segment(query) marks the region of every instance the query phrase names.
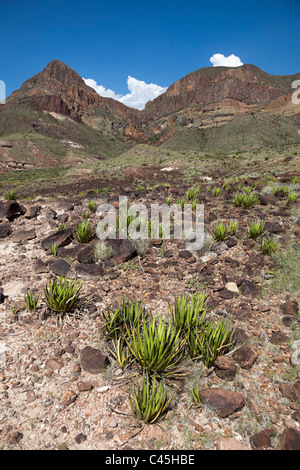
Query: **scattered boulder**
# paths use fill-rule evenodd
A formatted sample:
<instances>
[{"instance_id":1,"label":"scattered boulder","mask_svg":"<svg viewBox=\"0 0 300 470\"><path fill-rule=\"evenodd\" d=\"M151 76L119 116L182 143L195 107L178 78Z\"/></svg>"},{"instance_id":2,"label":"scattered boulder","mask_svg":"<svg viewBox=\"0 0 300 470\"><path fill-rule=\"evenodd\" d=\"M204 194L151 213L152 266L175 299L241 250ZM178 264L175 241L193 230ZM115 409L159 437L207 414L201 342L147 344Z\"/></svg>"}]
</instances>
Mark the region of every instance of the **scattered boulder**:
<instances>
[{"instance_id":1,"label":"scattered boulder","mask_svg":"<svg viewBox=\"0 0 300 470\"><path fill-rule=\"evenodd\" d=\"M279 450L300 450L300 431L290 428L285 428L282 435L281 436L279 444L277 448Z\"/></svg>"},{"instance_id":2,"label":"scattered boulder","mask_svg":"<svg viewBox=\"0 0 300 470\"><path fill-rule=\"evenodd\" d=\"M242 368L248 370L252 368L258 357L258 354L256 350L252 347L248 345L243 345L234 352L232 357Z\"/></svg>"},{"instance_id":3,"label":"scattered boulder","mask_svg":"<svg viewBox=\"0 0 300 470\"><path fill-rule=\"evenodd\" d=\"M231 450L237 450L241 451L242 450L246 450L250 451L251 449L246 445L242 443L234 438L230 437L222 437L217 440L216 446L216 450L222 450L220 451Z\"/></svg>"},{"instance_id":4,"label":"scattered boulder","mask_svg":"<svg viewBox=\"0 0 300 470\"><path fill-rule=\"evenodd\" d=\"M42 260L38 259L34 261L32 265L34 273L36 274L40 274L49 272L49 270L47 266Z\"/></svg>"},{"instance_id":5,"label":"scattered boulder","mask_svg":"<svg viewBox=\"0 0 300 470\"><path fill-rule=\"evenodd\" d=\"M50 266L51 271L56 275L60 277L61 276L66 277L70 270L70 266L66 261L62 259L57 259L59 260L54 261Z\"/></svg>"},{"instance_id":6,"label":"scattered boulder","mask_svg":"<svg viewBox=\"0 0 300 470\"><path fill-rule=\"evenodd\" d=\"M102 267L102 266L94 264L82 263L76 265L75 268L76 275L80 278L86 280L93 280L98 279L103 275L104 271Z\"/></svg>"},{"instance_id":7,"label":"scattered boulder","mask_svg":"<svg viewBox=\"0 0 300 470\"><path fill-rule=\"evenodd\" d=\"M69 391L65 392L61 398L61 404L64 406L68 406L70 405L76 400L77 396L76 392L72 390L67 390Z\"/></svg>"},{"instance_id":8,"label":"scattered boulder","mask_svg":"<svg viewBox=\"0 0 300 470\"><path fill-rule=\"evenodd\" d=\"M97 374L102 372L104 368L109 364L109 358L98 349L93 348L89 346L87 346L80 351L80 356L82 369L91 374Z\"/></svg>"},{"instance_id":9,"label":"scattered boulder","mask_svg":"<svg viewBox=\"0 0 300 470\"><path fill-rule=\"evenodd\" d=\"M234 361L228 356L220 356L217 360L215 364L215 372L218 377L222 379L233 380L234 380L237 371L237 367Z\"/></svg>"},{"instance_id":10,"label":"scattered boulder","mask_svg":"<svg viewBox=\"0 0 300 470\"><path fill-rule=\"evenodd\" d=\"M208 405L215 410L215 411L221 418L225 418L240 410L244 406L245 402L244 396L238 392L234 392L226 390L219 388L205 388L199 392L202 403Z\"/></svg>"},{"instance_id":11,"label":"scattered boulder","mask_svg":"<svg viewBox=\"0 0 300 470\"><path fill-rule=\"evenodd\" d=\"M243 294L246 295L254 295L254 296L258 294L259 290L255 283L249 280L243 279L241 282L241 289Z\"/></svg>"},{"instance_id":12,"label":"scattered boulder","mask_svg":"<svg viewBox=\"0 0 300 470\"><path fill-rule=\"evenodd\" d=\"M44 250L51 250L53 243L55 243L58 248L69 245L70 244L73 238L73 230L69 228L64 230L58 231L52 234L43 240L42 239L41 245Z\"/></svg>"},{"instance_id":13,"label":"scattered boulder","mask_svg":"<svg viewBox=\"0 0 300 470\"><path fill-rule=\"evenodd\" d=\"M8 237L11 233L11 226L9 222L5 222L0 224L0 239Z\"/></svg>"},{"instance_id":14,"label":"scattered boulder","mask_svg":"<svg viewBox=\"0 0 300 470\"><path fill-rule=\"evenodd\" d=\"M36 218L39 215L40 211L40 206L38 205L34 205L36 206L30 206L27 210L25 216L25 218L30 219Z\"/></svg>"},{"instance_id":15,"label":"scattered boulder","mask_svg":"<svg viewBox=\"0 0 300 470\"><path fill-rule=\"evenodd\" d=\"M6 200L8 201L3 200L5 201L0 201L0 220L2 220L6 217L9 221L11 219L18 214L20 214L24 213L24 210L18 202L13 200Z\"/></svg>"},{"instance_id":16,"label":"scattered boulder","mask_svg":"<svg viewBox=\"0 0 300 470\"><path fill-rule=\"evenodd\" d=\"M31 230L22 230L17 232L13 234L12 239L13 242L15 243L19 243L34 239L35 237L36 239L36 233L34 229L29 229Z\"/></svg>"},{"instance_id":17,"label":"scattered boulder","mask_svg":"<svg viewBox=\"0 0 300 470\"><path fill-rule=\"evenodd\" d=\"M272 449L272 445L270 437L273 432L274 432L274 428L268 428L270 429L265 429L250 437L250 440L251 446L253 450L270 450Z\"/></svg>"},{"instance_id":18,"label":"scattered boulder","mask_svg":"<svg viewBox=\"0 0 300 470\"><path fill-rule=\"evenodd\" d=\"M280 307L284 315L291 316L297 316L298 314L299 309L299 305L297 301L288 301L284 303L280 306Z\"/></svg>"},{"instance_id":19,"label":"scattered boulder","mask_svg":"<svg viewBox=\"0 0 300 470\"><path fill-rule=\"evenodd\" d=\"M112 261L114 265L118 265L126 262L130 260L136 256L137 254L136 250L133 244L130 240L126 239L114 239L109 239L105 242L112 247L113 251Z\"/></svg>"}]
</instances>

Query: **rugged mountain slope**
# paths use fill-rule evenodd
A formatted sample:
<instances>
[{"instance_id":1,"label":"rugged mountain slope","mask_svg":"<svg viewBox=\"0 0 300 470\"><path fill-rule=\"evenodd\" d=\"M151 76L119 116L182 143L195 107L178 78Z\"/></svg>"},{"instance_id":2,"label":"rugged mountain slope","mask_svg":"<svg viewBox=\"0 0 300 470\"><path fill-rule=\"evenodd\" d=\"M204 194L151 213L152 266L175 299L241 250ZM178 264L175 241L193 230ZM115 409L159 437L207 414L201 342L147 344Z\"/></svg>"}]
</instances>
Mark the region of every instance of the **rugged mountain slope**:
<instances>
[{"instance_id":1,"label":"rugged mountain slope","mask_svg":"<svg viewBox=\"0 0 300 470\"><path fill-rule=\"evenodd\" d=\"M221 142L227 134L227 125L231 123L228 129L231 142L231 150L239 144L251 144L259 128L258 144L268 144L272 142L275 134L275 142L279 143L299 141L298 127L299 123L300 107L292 103L292 84L299 76L272 76L252 65L245 65L237 68L219 67L204 68L191 73L170 86L168 90L153 101L148 103L140 115L140 123L146 130L146 135L155 142L177 147L180 134L185 136L184 140L187 148L191 148L188 137L190 134L193 148L195 144L195 134L197 145L202 148L221 148ZM240 142L243 134L245 138L244 142ZM180 142L180 150L185 145ZM255 119L248 119L251 115Z\"/></svg>"},{"instance_id":2,"label":"rugged mountain slope","mask_svg":"<svg viewBox=\"0 0 300 470\"><path fill-rule=\"evenodd\" d=\"M147 104L144 111L132 109L113 99L100 97L92 88L88 87L78 74L61 61L55 60L46 66L44 70L28 80L7 99L7 104L0 106L0 138L6 145L0 144L0 161L24 163L40 166L57 166L120 155L137 143L147 143L185 152L193 150L222 151L244 150L262 146L295 143L300 142L299 128L300 124L300 106L292 103L292 84L299 76L272 76L252 65L245 65L237 68L219 67L204 68L191 73L169 87L166 92Z\"/></svg>"},{"instance_id":3,"label":"rugged mountain slope","mask_svg":"<svg viewBox=\"0 0 300 470\"><path fill-rule=\"evenodd\" d=\"M123 127L129 127L135 119L135 111L112 99L100 97L93 89L87 86L78 74L61 61L53 61L41 72L27 81L7 99L7 103L0 108L0 134L2 139L13 146L9 148L0 146L0 157L2 161L9 161L13 160L31 163L38 166L51 166L59 164L68 164L79 161L92 155L103 158L117 155L127 150L130 145L126 144L123 134Z\"/></svg>"}]
</instances>

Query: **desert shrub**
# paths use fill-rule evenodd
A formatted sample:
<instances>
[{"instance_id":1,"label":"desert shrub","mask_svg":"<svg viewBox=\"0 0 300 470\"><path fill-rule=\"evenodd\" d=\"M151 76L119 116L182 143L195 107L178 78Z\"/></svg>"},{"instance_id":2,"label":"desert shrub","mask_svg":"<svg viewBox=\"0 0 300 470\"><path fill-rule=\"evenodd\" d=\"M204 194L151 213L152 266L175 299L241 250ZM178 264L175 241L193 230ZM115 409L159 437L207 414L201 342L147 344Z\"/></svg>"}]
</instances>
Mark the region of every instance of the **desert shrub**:
<instances>
[{"instance_id":1,"label":"desert shrub","mask_svg":"<svg viewBox=\"0 0 300 470\"><path fill-rule=\"evenodd\" d=\"M205 292L201 292L191 297L187 294L183 294L180 296L175 296L174 308L170 306L169 307L172 319L174 323L176 330L185 331L192 327L196 327L200 322L202 322L206 312L206 305L208 296Z\"/></svg>"},{"instance_id":2,"label":"desert shrub","mask_svg":"<svg viewBox=\"0 0 300 470\"><path fill-rule=\"evenodd\" d=\"M176 332L172 324L168 325L160 319L159 322L154 316L152 321L147 321L144 319L141 329L130 329L127 326L127 334L126 341L137 363L142 370L146 370L150 373L156 373L162 376L168 376L176 374L179 370L178 365L182 358L184 346L184 341L180 339L180 332Z\"/></svg>"},{"instance_id":3,"label":"desert shrub","mask_svg":"<svg viewBox=\"0 0 300 470\"><path fill-rule=\"evenodd\" d=\"M44 290L46 303L50 309L61 317L65 314L69 313L82 306L85 300L81 295L81 291L84 284L84 282L69 278L68 276L64 277L62 276L58 279L50 280L48 285L46 285Z\"/></svg>"},{"instance_id":4,"label":"desert shrub","mask_svg":"<svg viewBox=\"0 0 300 470\"><path fill-rule=\"evenodd\" d=\"M264 221L256 220L257 221L253 221L247 231L248 236L254 240L256 240L264 233L264 229L265 223Z\"/></svg>"},{"instance_id":5,"label":"desert shrub","mask_svg":"<svg viewBox=\"0 0 300 470\"><path fill-rule=\"evenodd\" d=\"M259 200L259 196L258 195L253 193L249 194L243 193L236 193L234 196L234 202L236 206L241 207L245 209L248 209L252 207L256 204L257 204Z\"/></svg>"},{"instance_id":6,"label":"desert shrub","mask_svg":"<svg viewBox=\"0 0 300 470\"><path fill-rule=\"evenodd\" d=\"M26 294L24 298L26 307L29 312L35 311L38 307L39 301L39 295L34 292L30 292Z\"/></svg>"},{"instance_id":7,"label":"desert shrub","mask_svg":"<svg viewBox=\"0 0 300 470\"><path fill-rule=\"evenodd\" d=\"M150 424L156 422L161 415L166 411L173 397L168 398L163 382L160 382L157 387L155 375L152 379L148 373L144 374L142 384L133 385L132 394L130 397L130 405L133 413L136 418Z\"/></svg>"},{"instance_id":8,"label":"desert shrub","mask_svg":"<svg viewBox=\"0 0 300 470\"><path fill-rule=\"evenodd\" d=\"M214 227L213 232L214 236L217 241L221 241L225 240L228 236L227 231L227 226L222 222L218 222Z\"/></svg>"},{"instance_id":9,"label":"desert shrub","mask_svg":"<svg viewBox=\"0 0 300 470\"><path fill-rule=\"evenodd\" d=\"M17 196L17 194L16 190L10 190L4 195L4 199L7 200L16 200Z\"/></svg>"},{"instance_id":10,"label":"desert shrub","mask_svg":"<svg viewBox=\"0 0 300 470\"><path fill-rule=\"evenodd\" d=\"M232 344L234 331L233 330L230 322L223 319L217 322L210 319L202 323L196 328L191 328L189 329L187 338L190 357L194 359L201 359L204 364L208 367L212 367L218 357L228 351Z\"/></svg>"},{"instance_id":11,"label":"desert shrub","mask_svg":"<svg viewBox=\"0 0 300 470\"><path fill-rule=\"evenodd\" d=\"M101 240L94 245L94 250L93 254L95 263L100 262L104 262L110 259L112 255L112 247L105 242L104 240Z\"/></svg>"},{"instance_id":12,"label":"desert shrub","mask_svg":"<svg viewBox=\"0 0 300 470\"><path fill-rule=\"evenodd\" d=\"M273 239L268 239L267 237L263 237L261 241L261 250L264 255L269 255L276 251L280 244Z\"/></svg>"},{"instance_id":13,"label":"desert shrub","mask_svg":"<svg viewBox=\"0 0 300 470\"><path fill-rule=\"evenodd\" d=\"M139 328L140 325L143 319L147 316L147 312L144 308L143 303L140 303L135 300L130 301L124 297L122 302L115 311L103 312L103 318L107 335L111 338L116 339L120 338L123 333L124 336L127 332L126 327L131 328Z\"/></svg>"},{"instance_id":14,"label":"desert shrub","mask_svg":"<svg viewBox=\"0 0 300 470\"><path fill-rule=\"evenodd\" d=\"M95 232L93 226L92 228L88 220L86 223L84 220L77 225L77 229L74 233L75 238L81 243L88 243L93 237Z\"/></svg>"}]
</instances>

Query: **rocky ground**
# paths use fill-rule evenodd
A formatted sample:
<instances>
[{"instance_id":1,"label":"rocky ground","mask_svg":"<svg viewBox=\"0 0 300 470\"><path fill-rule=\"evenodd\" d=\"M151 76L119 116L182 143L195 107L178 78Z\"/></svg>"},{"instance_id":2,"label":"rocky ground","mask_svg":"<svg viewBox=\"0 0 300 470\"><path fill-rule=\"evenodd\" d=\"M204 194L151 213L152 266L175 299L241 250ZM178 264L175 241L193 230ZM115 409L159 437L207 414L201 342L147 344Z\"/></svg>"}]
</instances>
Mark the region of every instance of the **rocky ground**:
<instances>
[{"instance_id":1,"label":"rocky ground","mask_svg":"<svg viewBox=\"0 0 300 470\"><path fill-rule=\"evenodd\" d=\"M261 254L260 243L247 237L247 227L252 220L261 219L265 221L265 228L280 244L281 250L289 245L299 250L299 218L295 217L297 202L289 202L281 189L275 196L266 192L262 179L242 182L249 186L257 182L255 190L260 196L260 202L250 210L236 207L232 200L237 185L231 184L216 197L211 189L215 186L222 187L221 181L202 180L199 201L205 204L205 229L212 233L215 222L236 220L240 223L237 233L221 242L211 240L201 251L191 252L186 249L184 241L166 240L153 240L146 254L139 258L131 242L112 242L114 256L105 263L95 263L93 257L94 238L87 244L81 244L74 238L74 231L90 201L113 203L117 209L119 194L126 195L130 202L164 203L169 195L175 201L184 196L190 186L175 177L171 185L137 189L133 182L106 184L107 192L86 191L78 197L70 186L63 197L52 194L38 196L33 200L2 201L0 208L1 265L0 278L0 338L2 349L0 368L0 448L5 449L226 449L300 449L300 418L299 403L300 389L298 355L299 347L299 298L294 290L273 290L272 283L277 267L273 257ZM229 318L235 329L235 345L229 353L220 357L213 368L207 370L200 362L188 360L184 365L186 376L168 385L173 398L168 411L157 424L147 425L134 420L128 399L135 370L122 370L110 352L105 338L102 313L116 307L124 296L142 301L149 312L167 318L175 295L185 292L192 294L203 288L209 293L208 314L216 318ZM55 315L48 310L44 298L44 288L51 278L68 274L83 279L87 303L70 321L58 325ZM40 303L36 312L30 313L25 309L24 295L33 289L40 294ZM197 407L192 404L191 389L198 383L203 406ZM53 256L51 249L53 240L59 246L58 256ZM96 224L97 214L89 212L87 219ZM280 184L284 184L290 175L283 175Z\"/></svg>"}]
</instances>

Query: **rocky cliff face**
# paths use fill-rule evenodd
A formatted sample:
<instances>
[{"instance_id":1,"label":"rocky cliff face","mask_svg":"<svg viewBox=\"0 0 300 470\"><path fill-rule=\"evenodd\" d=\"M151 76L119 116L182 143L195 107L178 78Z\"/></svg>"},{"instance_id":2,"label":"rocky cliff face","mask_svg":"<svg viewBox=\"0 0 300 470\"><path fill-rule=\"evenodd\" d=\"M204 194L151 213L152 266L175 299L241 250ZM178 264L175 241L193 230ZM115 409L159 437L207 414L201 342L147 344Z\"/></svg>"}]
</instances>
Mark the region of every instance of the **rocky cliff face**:
<instances>
[{"instance_id":1,"label":"rocky cliff face","mask_svg":"<svg viewBox=\"0 0 300 470\"><path fill-rule=\"evenodd\" d=\"M109 120L111 125L116 129L124 125L128 125L135 121L135 111L119 102L109 98L103 98L99 95L91 88L87 86L82 78L73 70L61 61L55 60L48 64L43 71L28 80L15 92L9 97L8 102L28 102L39 109L68 116L79 122L83 122L87 119L89 125L99 127L99 121L104 120Z\"/></svg>"},{"instance_id":2,"label":"rocky cliff face","mask_svg":"<svg viewBox=\"0 0 300 470\"><path fill-rule=\"evenodd\" d=\"M262 134L258 144L267 145L273 142L275 135L277 143L299 142L300 105L292 104L292 83L300 76L272 76L249 64L237 68L219 67L204 68L191 73L171 85L166 92L147 104L143 111L132 109L115 100L99 96L96 91L89 87L77 73L61 61L55 60L48 64L43 71L28 80L7 99L7 104L0 107L0 133L5 139L17 131L30 128L58 139L68 139L72 120L80 126L73 130L74 139L89 151L91 141L93 151L103 155L120 154L126 145L132 145L136 143L163 144L182 151L190 150L191 140L194 148L201 150L209 147L212 139L221 145L227 134L233 150L239 138L244 137L239 145L245 146L249 142L253 143L259 128ZM20 113L25 105L27 112ZM89 129L95 131L91 136ZM50 114L54 119L50 123Z\"/></svg>"},{"instance_id":3,"label":"rocky cliff face","mask_svg":"<svg viewBox=\"0 0 300 470\"><path fill-rule=\"evenodd\" d=\"M201 69L190 74L170 86L168 90L153 101L147 103L146 108L140 113L140 123L145 129L149 136L165 132L169 128L175 126L179 127L188 126L200 129L224 125L240 115L262 112L276 115L295 116L300 113L300 107L293 104L291 100L292 94L292 84L296 79L298 75L278 77L270 75L251 65L245 65L237 68L218 67Z\"/></svg>"}]
</instances>

